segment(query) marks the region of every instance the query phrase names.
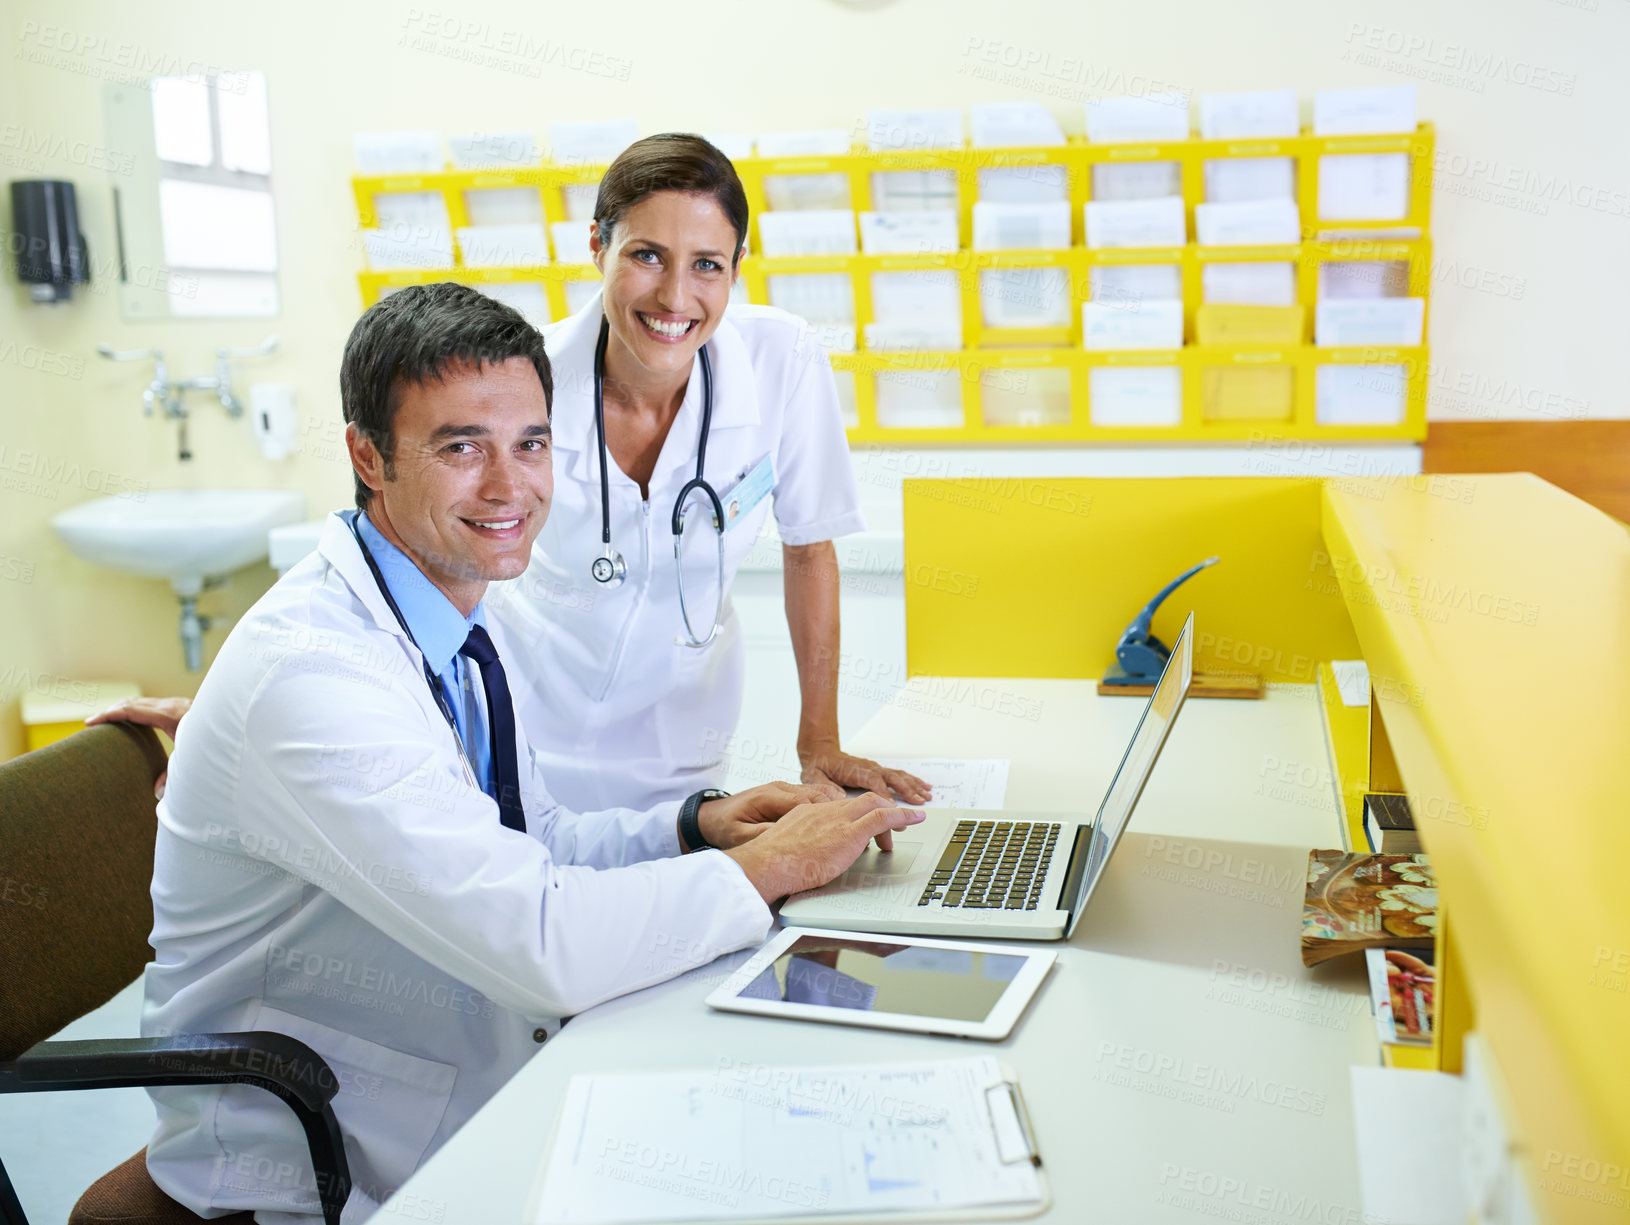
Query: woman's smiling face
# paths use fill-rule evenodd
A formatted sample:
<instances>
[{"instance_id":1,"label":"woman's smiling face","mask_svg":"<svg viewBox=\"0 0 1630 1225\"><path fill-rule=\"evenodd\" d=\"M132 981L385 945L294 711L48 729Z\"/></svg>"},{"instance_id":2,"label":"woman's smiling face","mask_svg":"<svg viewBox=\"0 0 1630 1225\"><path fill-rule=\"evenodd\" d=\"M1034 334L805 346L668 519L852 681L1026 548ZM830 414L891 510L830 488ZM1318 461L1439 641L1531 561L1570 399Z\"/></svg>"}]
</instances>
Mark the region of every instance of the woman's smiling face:
<instances>
[{"instance_id":1,"label":"woman's smiling face","mask_svg":"<svg viewBox=\"0 0 1630 1225\"><path fill-rule=\"evenodd\" d=\"M597 223L591 229L590 247L603 277L603 303L611 334L608 362L629 358L650 378L687 377L696 351L711 335L727 307L735 273L736 231L716 199L709 194L659 191L642 198L615 223L609 244L602 241ZM622 378L640 377L625 365Z\"/></svg>"}]
</instances>

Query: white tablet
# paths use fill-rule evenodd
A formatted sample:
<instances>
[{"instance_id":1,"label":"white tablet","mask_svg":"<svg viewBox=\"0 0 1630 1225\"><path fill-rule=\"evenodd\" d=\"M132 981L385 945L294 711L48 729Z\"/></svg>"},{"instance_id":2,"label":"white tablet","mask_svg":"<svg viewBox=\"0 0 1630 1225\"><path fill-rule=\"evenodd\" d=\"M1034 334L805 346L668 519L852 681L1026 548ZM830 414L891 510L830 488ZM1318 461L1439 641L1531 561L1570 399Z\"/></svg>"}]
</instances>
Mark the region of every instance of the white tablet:
<instances>
[{"instance_id":1,"label":"white tablet","mask_svg":"<svg viewBox=\"0 0 1630 1225\"><path fill-rule=\"evenodd\" d=\"M1005 1039L1051 967L1057 954L995 945L788 927L761 948L705 1001L712 1008L758 1015L991 1040Z\"/></svg>"}]
</instances>

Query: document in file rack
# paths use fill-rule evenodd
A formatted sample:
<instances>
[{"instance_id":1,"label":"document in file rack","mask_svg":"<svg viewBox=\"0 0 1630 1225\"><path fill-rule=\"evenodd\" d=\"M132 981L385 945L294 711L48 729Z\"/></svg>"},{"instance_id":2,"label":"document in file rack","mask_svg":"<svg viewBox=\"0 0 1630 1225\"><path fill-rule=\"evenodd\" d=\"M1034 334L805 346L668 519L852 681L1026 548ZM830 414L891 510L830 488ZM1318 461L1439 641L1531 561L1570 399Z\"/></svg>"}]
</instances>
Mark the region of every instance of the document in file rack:
<instances>
[{"instance_id":1,"label":"document in file rack","mask_svg":"<svg viewBox=\"0 0 1630 1225\"><path fill-rule=\"evenodd\" d=\"M727 1059L714 1069L688 1072L576 1076L569 1084L548 1157L528 1210L529 1225L780 1219L851 1213L948 1213L976 1209L1005 1217L1041 1207L1046 1196L1026 1124L1018 1119L1002 1068L989 1056L887 1065L781 1068Z\"/></svg>"}]
</instances>

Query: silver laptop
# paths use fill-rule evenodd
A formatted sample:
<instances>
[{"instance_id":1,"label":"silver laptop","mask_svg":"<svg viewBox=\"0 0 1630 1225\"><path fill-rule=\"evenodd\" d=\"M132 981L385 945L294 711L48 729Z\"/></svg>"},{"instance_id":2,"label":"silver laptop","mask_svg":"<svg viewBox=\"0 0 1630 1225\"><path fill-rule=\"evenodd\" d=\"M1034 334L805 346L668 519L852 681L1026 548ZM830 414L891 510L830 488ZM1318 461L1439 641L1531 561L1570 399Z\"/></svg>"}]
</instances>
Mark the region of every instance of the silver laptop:
<instances>
[{"instance_id":1,"label":"silver laptop","mask_svg":"<svg viewBox=\"0 0 1630 1225\"><path fill-rule=\"evenodd\" d=\"M1075 816L928 808L925 822L895 835L892 853L869 848L846 873L824 887L791 897L781 908L781 919L789 925L868 932L1045 940L1072 936L1140 797L1192 683L1192 612L1149 699L1094 821Z\"/></svg>"}]
</instances>

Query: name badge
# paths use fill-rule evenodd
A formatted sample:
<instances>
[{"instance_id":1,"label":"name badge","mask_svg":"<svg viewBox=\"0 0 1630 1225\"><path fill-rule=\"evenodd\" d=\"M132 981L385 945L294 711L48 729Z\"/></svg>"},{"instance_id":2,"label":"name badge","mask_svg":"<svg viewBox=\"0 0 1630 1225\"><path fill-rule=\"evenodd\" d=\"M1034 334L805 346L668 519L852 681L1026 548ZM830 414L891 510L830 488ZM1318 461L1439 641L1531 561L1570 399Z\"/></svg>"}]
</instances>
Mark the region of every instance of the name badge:
<instances>
[{"instance_id":1,"label":"name badge","mask_svg":"<svg viewBox=\"0 0 1630 1225\"><path fill-rule=\"evenodd\" d=\"M744 469L736 481L726 490L719 493L725 514L725 531L729 530L748 515L775 488L776 480L772 455L767 453L756 465Z\"/></svg>"}]
</instances>

